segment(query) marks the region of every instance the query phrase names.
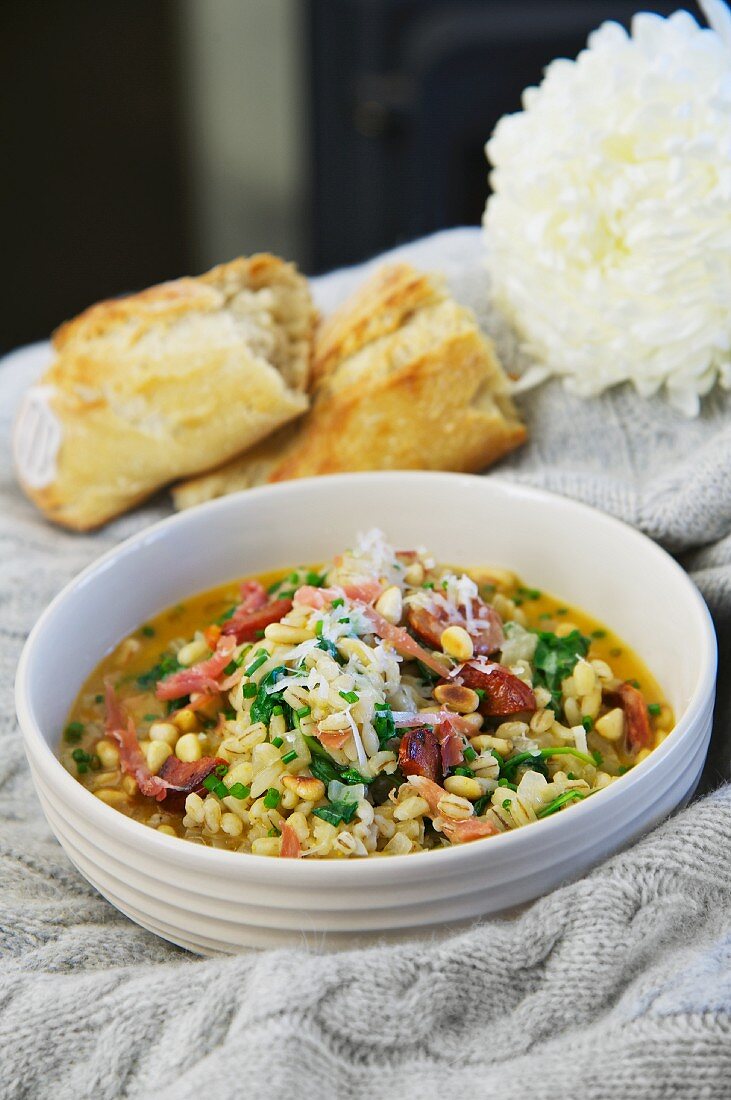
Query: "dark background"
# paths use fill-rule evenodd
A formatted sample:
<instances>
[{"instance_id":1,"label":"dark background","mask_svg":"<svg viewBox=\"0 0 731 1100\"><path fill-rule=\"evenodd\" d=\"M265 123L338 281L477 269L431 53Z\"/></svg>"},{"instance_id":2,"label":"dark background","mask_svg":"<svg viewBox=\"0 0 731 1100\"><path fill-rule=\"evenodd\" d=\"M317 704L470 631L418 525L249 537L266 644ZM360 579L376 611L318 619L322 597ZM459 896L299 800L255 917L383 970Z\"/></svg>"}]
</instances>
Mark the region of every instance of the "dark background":
<instances>
[{"instance_id":1,"label":"dark background","mask_svg":"<svg viewBox=\"0 0 731 1100\"><path fill-rule=\"evenodd\" d=\"M558 2L475 0L64 0L3 0L0 10L0 115L4 168L0 176L5 291L0 296L0 345L3 349L47 336L52 328L92 302L264 247L280 252L312 273L363 258L396 243L445 226L478 223L488 194L484 144L500 115L519 108L522 88L539 81L543 68L555 56L576 56L591 29L609 17L628 25L637 3L585 0ZM668 14L677 4L644 4L644 8Z\"/></svg>"}]
</instances>

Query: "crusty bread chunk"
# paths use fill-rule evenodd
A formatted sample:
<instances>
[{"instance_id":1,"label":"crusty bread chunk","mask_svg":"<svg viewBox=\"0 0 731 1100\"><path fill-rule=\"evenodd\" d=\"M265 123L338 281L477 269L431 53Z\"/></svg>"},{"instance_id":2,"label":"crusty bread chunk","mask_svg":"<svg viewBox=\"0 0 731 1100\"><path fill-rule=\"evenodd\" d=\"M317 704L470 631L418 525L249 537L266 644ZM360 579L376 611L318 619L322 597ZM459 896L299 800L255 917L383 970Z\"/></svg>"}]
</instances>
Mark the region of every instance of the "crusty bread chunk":
<instances>
[{"instance_id":1,"label":"crusty bread chunk","mask_svg":"<svg viewBox=\"0 0 731 1100\"><path fill-rule=\"evenodd\" d=\"M175 486L172 494L178 508L258 484L333 472L394 469L480 471L522 443L527 435L508 394L509 384L490 341L481 333L473 313L450 298L442 280L416 271L404 263L382 267L321 326L315 337L313 407L298 424L283 430L277 436L212 473Z\"/></svg>"},{"instance_id":2,"label":"crusty bread chunk","mask_svg":"<svg viewBox=\"0 0 731 1100\"><path fill-rule=\"evenodd\" d=\"M27 494L51 520L80 531L94 527L123 512L168 482L215 467L251 446L306 409L315 314L306 281L292 265L264 253L221 265L199 278L182 278L124 298L102 302L61 327L54 336L55 361L22 402L14 433L14 456L19 479Z\"/></svg>"}]
</instances>

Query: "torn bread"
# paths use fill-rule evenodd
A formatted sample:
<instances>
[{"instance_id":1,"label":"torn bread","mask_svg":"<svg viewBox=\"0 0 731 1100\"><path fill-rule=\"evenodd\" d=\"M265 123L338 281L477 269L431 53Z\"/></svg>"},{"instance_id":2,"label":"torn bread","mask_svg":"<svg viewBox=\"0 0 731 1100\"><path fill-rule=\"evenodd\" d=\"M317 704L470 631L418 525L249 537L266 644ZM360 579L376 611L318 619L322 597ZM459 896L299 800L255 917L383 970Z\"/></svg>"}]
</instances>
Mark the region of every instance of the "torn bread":
<instances>
[{"instance_id":1,"label":"torn bread","mask_svg":"<svg viewBox=\"0 0 731 1100\"><path fill-rule=\"evenodd\" d=\"M475 472L483 469L522 443L527 437L508 392L510 386L490 341L482 334L471 311L451 300L441 279L400 264L381 268L321 326L315 338L313 408L299 423L281 431L276 440L270 440L212 473L173 487L173 497L178 508L261 483L336 472L383 469L427 469Z\"/></svg>"},{"instance_id":2,"label":"torn bread","mask_svg":"<svg viewBox=\"0 0 731 1100\"><path fill-rule=\"evenodd\" d=\"M92 528L123 512L168 482L215 467L257 442L306 409L315 314L306 281L292 265L264 253L221 265L199 278L182 278L127 297L100 303L60 328L54 336L55 361L24 399L15 424L13 446L17 474L24 491L50 519L78 531Z\"/></svg>"}]
</instances>

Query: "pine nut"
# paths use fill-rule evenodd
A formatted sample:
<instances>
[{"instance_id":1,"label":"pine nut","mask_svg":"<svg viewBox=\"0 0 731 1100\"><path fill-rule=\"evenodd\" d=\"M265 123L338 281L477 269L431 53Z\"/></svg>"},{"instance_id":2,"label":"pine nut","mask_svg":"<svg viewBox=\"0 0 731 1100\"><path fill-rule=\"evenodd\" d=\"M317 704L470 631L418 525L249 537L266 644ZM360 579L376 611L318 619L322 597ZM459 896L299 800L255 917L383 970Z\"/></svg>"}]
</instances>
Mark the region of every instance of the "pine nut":
<instances>
[{"instance_id":1,"label":"pine nut","mask_svg":"<svg viewBox=\"0 0 731 1100\"><path fill-rule=\"evenodd\" d=\"M442 632L440 642L442 648L445 653L461 661L469 660L473 656L474 648L472 639L465 629L459 626L449 626Z\"/></svg>"},{"instance_id":2,"label":"pine nut","mask_svg":"<svg viewBox=\"0 0 731 1100\"><path fill-rule=\"evenodd\" d=\"M459 713L464 714L472 713L478 709L480 702L479 697L475 691L465 686L453 683L439 685L435 688L433 693L436 700L441 704Z\"/></svg>"},{"instance_id":3,"label":"pine nut","mask_svg":"<svg viewBox=\"0 0 731 1100\"><path fill-rule=\"evenodd\" d=\"M375 610L389 622L396 625L400 622L403 610L403 603L401 591L397 586L391 586L384 591L375 604Z\"/></svg>"}]
</instances>

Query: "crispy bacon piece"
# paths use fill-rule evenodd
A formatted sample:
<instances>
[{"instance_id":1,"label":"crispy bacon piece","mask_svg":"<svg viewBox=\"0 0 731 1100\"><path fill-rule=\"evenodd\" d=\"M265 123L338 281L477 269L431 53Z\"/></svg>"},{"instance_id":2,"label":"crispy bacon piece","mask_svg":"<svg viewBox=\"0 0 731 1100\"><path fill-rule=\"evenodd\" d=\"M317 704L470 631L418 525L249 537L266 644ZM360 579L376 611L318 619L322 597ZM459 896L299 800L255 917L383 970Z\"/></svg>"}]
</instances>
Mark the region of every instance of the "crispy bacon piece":
<instances>
[{"instance_id":1,"label":"crispy bacon piece","mask_svg":"<svg viewBox=\"0 0 731 1100\"><path fill-rule=\"evenodd\" d=\"M287 599L274 600L255 610L245 610L243 602L229 620L222 627L222 634L226 636L234 636L237 644L247 641L254 641L260 632L272 623L280 621L292 608L292 600Z\"/></svg>"},{"instance_id":2,"label":"crispy bacon piece","mask_svg":"<svg viewBox=\"0 0 731 1100\"><path fill-rule=\"evenodd\" d=\"M472 637L475 654L487 656L499 650L504 642L504 635L502 621L496 611L477 597L472 602L472 616L478 626L468 626L467 616L451 617L446 609L435 602L433 609L417 607L409 607L407 611L407 622L415 634L428 645L436 649L441 649L441 636L445 628L450 625L461 625Z\"/></svg>"},{"instance_id":3,"label":"crispy bacon piece","mask_svg":"<svg viewBox=\"0 0 731 1100\"><path fill-rule=\"evenodd\" d=\"M334 749L337 750L342 748L348 740L352 732L350 729L330 731L322 731L318 728L316 731L316 737L324 747L330 750Z\"/></svg>"},{"instance_id":4,"label":"crispy bacon piece","mask_svg":"<svg viewBox=\"0 0 731 1100\"><path fill-rule=\"evenodd\" d=\"M258 580L245 580L240 585L240 589L241 601L237 609L245 613L250 613L258 610L265 606L269 600L268 592Z\"/></svg>"},{"instance_id":5,"label":"crispy bacon piece","mask_svg":"<svg viewBox=\"0 0 731 1100\"><path fill-rule=\"evenodd\" d=\"M403 657L419 660L433 670L443 676L449 674L450 668L447 658L434 655L418 644L405 629L391 624L371 607L363 603L358 603L359 608L371 623L376 634L384 640L389 642Z\"/></svg>"},{"instance_id":6,"label":"crispy bacon piece","mask_svg":"<svg viewBox=\"0 0 731 1100\"><path fill-rule=\"evenodd\" d=\"M159 801L165 798L167 793L167 784L157 776L152 775L140 747L133 721L125 717L124 711L118 699L111 680L105 680L105 701L106 707L105 728L106 734L116 742L119 748L121 769L124 773L133 777L142 793Z\"/></svg>"},{"instance_id":7,"label":"crispy bacon piece","mask_svg":"<svg viewBox=\"0 0 731 1100\"><path fill-rule=\"evenodd\" d=\"M173 754L165 760L156 778L163 780L170 794L186 795L203 790L203 781L220 765L226 763L222 759L208 756L196 761L188 762L181 761Z\"/></svg>"},{"instance_id":8,"label":"crispy bacon piece","mask_svg":"<svg viewBox=\"0 0 731 1100\"><path fill-rule=\"evenodd\" d=\"M441 776L440 755L439 745L436 735L430 726L422 725L410 729L403 735L399 749L399 766L403 774L423 777L433 782Z\"/></svg>"},{"instance_id":9,"label":"crispy bacon piece","mask_svg":"<svg viewBox=\"0 0 731 1100\"><path fill-rule=\"evenodd\" d=\"M454 821L441 817L441 829L451 842L463 843L483 837L498 834L499 830L491 823L481 818L472 817L459 821ZM422 796L428 803L431 816L440 816L438 803L447 793L442 787L429 779L421 776L413 776L409 781L415 788L418 794Z\"/></svg>"},{"instance_id":10,"label":"crispy bacon piece","mask_svg":"<svg viewBox=\"0 0 731 1100\"><path fill-rule=\"evenodd\" d=\"M437 727L437 736L441 752L442 766L445 773L450 769L462 764L464 757L464 741L459 731L458 715L454 715L449 712L443 712L442 717Z\"/></svg>"},{"instance_id":11,"label":"crispy bacon piece","mask_svg":"<svg viewBox=\"0 0 731 1100\"><path fill-rule=\"evenodd\" d=\"M236 639L228 636L221 638L213 657L171 675L158 682L156 689L156 697L162 700L174 699L195 692L211 695L221 690L217 679L229 663L236 644Z\"/></svg>"},{"instance_id":12,"label":"crispy bacon piece","mask_svg":"<svg viewBox=\"0 0 731 1100\"><path fill-rule=\"evenodd\" d=\"M482 664L467 662L458 669L454 677L468 687L485 692L479 710L483 715L501 717L526 711L533 712L537 707L535 696L531 688L502 665L491 662Z\"/></svg>"},{"instance_id":13,"label":"crispy bacon piece","mask_svg":"<svg viewBox=\"0 0 731 1100\"><path fill-rule=\"evenodd\" d=\"M301 586L295 593L294 602L298 605L303 605L320 610L332 604L333 600L344 597L369 604L375 601L383 591L383 587L378 581L363 581L342 586L324 587L319 588L308 585Z\"/></svg>"},{"instance_id":14,"label":"crispy bacon piece","mask_svg":"<svg viewBox=\"0 0 731 1100\"><path fill-rule=\"evenodd\" d=\"M442 830L452 843L463 843L489 836L498 835L499 831L492 823L481 818L473 817L458 821L451 821L443 820Z\"/></svg>"},{"instance_id":15,"label":"crispy bacon piece","mask_svg":"<svg viewBox=\"0 0 731 1100\"><path fill-rule=\"evenodd\" d=\"M632 752L637 752L644 748L651 748L653 741L653 734L649 719L646 701L640 691L631 684L625 682L613 691L605 692L603 697L613 706L620 706L623 710L626 724L628 745Z\"/></svg>"},{"instance_id":16,"label":"crispy bacon piece","mask_svg":"<svg viewBox=\"0 0 731 1100\"><path fill-rule=\"evenodd\" d=\"M438 815L438 802L447 794L446 790L430 778L420 775L414 775L408 780L416 789L417 793L423 797L429 805L430 813L434 816Z\"/></svg>"},{"instance_id":17,"label":"crispy bacon piece","mask_svg":"<svg viewBox=\"0 0 731 1100\"><path fill-rule=\"evenodd\" d=\"M299 858L301 854L301 847L299 839L293 828L285 822L280 825L281 835L280 858Z\"/></svg>"}]
</instances>

